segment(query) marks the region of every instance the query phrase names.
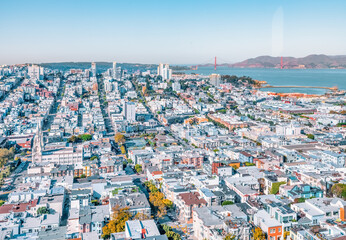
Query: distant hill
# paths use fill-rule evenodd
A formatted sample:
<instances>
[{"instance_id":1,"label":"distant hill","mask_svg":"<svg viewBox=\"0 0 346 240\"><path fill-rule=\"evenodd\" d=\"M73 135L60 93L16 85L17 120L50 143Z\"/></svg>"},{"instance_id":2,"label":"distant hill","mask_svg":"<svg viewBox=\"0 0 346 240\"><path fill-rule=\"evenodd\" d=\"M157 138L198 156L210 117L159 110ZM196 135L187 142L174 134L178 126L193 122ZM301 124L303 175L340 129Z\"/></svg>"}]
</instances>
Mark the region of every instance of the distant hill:
<instances>
[{"instance_id":1,"label":"distant hill","mask_svg":"<svg viewBox=\"0 0 346 240\"><path fill-rule=\"evenodd\" d=\"M301 58L287 57L283 57L283 68L287 69L300 68L318 69L319 68L346 68L346 55L331 56L323 55L311 55ZM244 61L232 64L222 64L230 67L245 68L281 68L281 57L260 56L255 58L251 58Z\"/></svg>"}]
</instances>

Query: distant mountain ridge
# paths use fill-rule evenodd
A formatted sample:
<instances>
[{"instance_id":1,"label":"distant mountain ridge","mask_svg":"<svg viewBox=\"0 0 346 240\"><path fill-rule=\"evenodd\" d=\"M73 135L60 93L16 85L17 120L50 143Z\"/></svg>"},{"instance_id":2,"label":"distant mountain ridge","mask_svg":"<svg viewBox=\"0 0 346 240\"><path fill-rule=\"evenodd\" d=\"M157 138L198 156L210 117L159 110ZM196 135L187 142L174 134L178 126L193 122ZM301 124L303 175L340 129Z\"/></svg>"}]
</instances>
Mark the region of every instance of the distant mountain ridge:
<instances>
[{"instance_id":1,"label":"distant mountain ridge","mask_svg":"<svg viewBox=\"0 0 346 240\"><path fill-rule=\"evenodd\" d=\"M290 57L283 57L283 68L287 69L298 68L307 68L311 69L326 68L346 68L346 55L341 55L331 56L320 54L322 55L312 54L314 55L309 55L305 57L300 58ZM261 56L255 58L251 58L244 61L232 64L226 64L230 67L247 68L281 68L281 57Z\"/></svg>"},{"instance_id":2,"label":"distant mountain ridge","mask_svg":"<svg viewBox=\"0 0 346 240\"><path fill-rule=\"evenodd\" d=\"M300 58L290 57L283 57L283 68L286 69L335 69L333 68L346 69L346 55L339 55L331 56L320 54L312 54L314 55L309 55L305 57ZM218 66L224 66L238 68L281 68L281 57L263 56L258 56L260 57L252 58L248 59L241 62L230 64L232 63L228 63L218 64ZM213 64L204 64L199 66L213 66Z\"/></svg>"}]
</instances>

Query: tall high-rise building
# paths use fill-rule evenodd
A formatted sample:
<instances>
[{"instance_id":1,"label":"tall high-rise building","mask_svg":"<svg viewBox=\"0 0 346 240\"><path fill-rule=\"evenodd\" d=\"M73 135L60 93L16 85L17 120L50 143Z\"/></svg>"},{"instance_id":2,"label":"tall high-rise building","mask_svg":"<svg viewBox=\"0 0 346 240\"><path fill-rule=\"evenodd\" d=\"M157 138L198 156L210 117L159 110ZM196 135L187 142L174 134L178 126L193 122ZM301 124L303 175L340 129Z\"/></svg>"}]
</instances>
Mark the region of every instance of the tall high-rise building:
<instances>
[{"instance_id":1,"label":"tall high-rise building","mask_svg":"<svg viewBox=\"0 0 346 240\"><path fill-rule=\"evenodd\" d=\"M44 74L44 68L37 65L30 65L32 66L28 66L28 74L30 77L30 78L38 80L43 80Z\"/></svg>"},{"instance_id":2,"label":"tall high-rise building","mask_svg":"<svg viewBox=\"0 0 346 240\"><path fill-rule=\"evenodd\" d=\"M135 122L136 120L136 107L135 103L131 102L127 102L125 103L125 107L124 111L125 110L124 114L127 121L131 122Z\"/></svg>"},{"instance_id":3,"label":"tall high-rise building","mask_svg":"<svg viewBox=\"0 0 346 240\"><path fill-rule=\"evenodd\" d=\"M117 79L121 79L123 76L121 67L117 67L116 70L115 78Z\"/></svg>"},{"instance_id":4,"label":"tall high-rise building","mask_svg":"<svg viewBox=\"0 0 346 240\"><path fill-rule=\"evenodd\" d=\"M217 87L219 87L222 82L221 81L221 75L219 74L212 74L209 76L210 82L211 84Z\"/></svg>"},{"instance_id":5,"label":"tall high-rise building","mask_svg":"<svg viewBox=\"0 0 346 240\"><path fill-rule=\"evenodd\" d=\"M162 65L164 64L160 63L157 70L157 75L162 77L163 80L170 80L172 76L172 71L169 67L169 64Z\"/></svg>"},{"instance_id":6,"label":"tall high-rise building","mask_svg":"<svg viewBox=\"0 0 346 240\"><path fill-rule=\"evenodd\" d=\"M96 63L94 62L92 62L91 67L91 73L92 77L96 77L97 71L96 67Z\"/></svg>"},{"instance_id":7,"label":"tall high-rise building","mask_svg":"<svg viewBox=\"0 0 346 240\"><path fill-rule=\"evenodd\" d=\"M114 60L112 70L112 75L113 79L116 79L117 65L116 67L117 64Z\"/></svg>"}]
</instances>

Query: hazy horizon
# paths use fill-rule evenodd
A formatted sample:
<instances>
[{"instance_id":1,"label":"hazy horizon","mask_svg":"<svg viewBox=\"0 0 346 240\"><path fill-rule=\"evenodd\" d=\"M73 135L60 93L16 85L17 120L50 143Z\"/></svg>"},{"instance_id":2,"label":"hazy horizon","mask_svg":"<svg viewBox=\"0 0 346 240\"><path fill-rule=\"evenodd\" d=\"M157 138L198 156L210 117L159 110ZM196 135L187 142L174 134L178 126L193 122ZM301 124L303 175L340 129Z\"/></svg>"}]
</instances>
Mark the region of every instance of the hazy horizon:
<instances>
[{"instance_id":1,"label":"hazy horizon","mask_svg":"<svg viewBox=\"0 0 346 240\"><path fill-rule=\"evenodd\" d=\"M69 1L65 0L50 2L39 0L28 1L19 0L2 2L4 11L0 16L0 30L2 34L0 41L0 64L46 63L63 62L110 62L114 61L128 63L156 64L161 62L178 65L184 65L212 63L213 56L217 56L219 63L233 63L260 56L283 56L304 57L311 54L346 55L346 34L343 30L346 22L346 1L337 0L332 2L320 1L277 1L271 0L266 2L251 0L236 2L222 0L217 2L201 1L168 1L164 2L155 0L143 1L136 0L132 1Z\"/></svg>"}]
</instances>

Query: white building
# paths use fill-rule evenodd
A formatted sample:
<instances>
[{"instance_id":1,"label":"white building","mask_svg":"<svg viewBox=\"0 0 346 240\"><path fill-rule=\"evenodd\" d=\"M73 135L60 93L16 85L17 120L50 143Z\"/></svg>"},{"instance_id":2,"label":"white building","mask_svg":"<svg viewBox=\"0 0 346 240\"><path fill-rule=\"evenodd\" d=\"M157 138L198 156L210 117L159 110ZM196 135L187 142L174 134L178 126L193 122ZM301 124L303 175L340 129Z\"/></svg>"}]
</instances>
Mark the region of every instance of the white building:
<instances>
[{"instance_id":1,"label":"white building","mask_svg":"<svg viewBox=\"0 0 346 240\"><path fill-rule=\"evenodd\" d=\"M116 78L117 69L116 64L117 64L114 60L112 70L112 76L115 80Z\"/></svg>"},{"instance_id":2,"label":"white building","mask_svg":"<svg viewBox=\"0 0 346 240\"><path fill-rule=\"evenodd\" d=\"M127 121L131 122L135 122L136 120L136 107L135 103L131 102L126 102L125 105L124 114Z\"/></svg>"},{"instance_id":3,"label":"white building","mask_svg":"<svg viewBox=\"0 0 346 240\"><path fill-rule=\"evenodd\" d=\"M221 81L221 75L219 74L212 74L208 77L210 78L210 83L215 86L218 87L219 87L222 82Z\"/></svg>"},{"instance_id":4,"label":"white building","mask_svg":"<svg viewBox=\"0 0 346 240\"><path fill-rule=\"evenodd\" d=\"M170 69L168 64L163 65L161 62L158 67L157 74L157 75L162 77L163 80L170 80L172 76L172 70Z\"/></svg>"},{"instance_id":5,"label":"white building","mask_svg":"<svg viewBox=\"0 0 346 240\"><path fill-rule=\"evenodd\" d=\"M92 77L96 77L97 70L96 67L96 63L94 62L92 62L91 67L91 71Z\"/></svg>"},{"instance_id":6,"label":"white building","mask_svg":"<svg viewBox=\"0 0 346 240\"><path fill-rule=\"evenodd\" d=\"M33 66L28 66L28 74L30 77L30 78L39 80L43 80L44 72L44 68L36 65L31 65Z\"/></svg>"},{"instance_id":7,"label":"white building","mask_svg":"<svg viewBox=\"0 0 346 240\"><path fill-rule=\"evenodd\" d=\"M179 82L177 81L176 81L172 83L172 90L178 92L180 92L181 88L181 86Z\"/></svg>"}]
</instances>

